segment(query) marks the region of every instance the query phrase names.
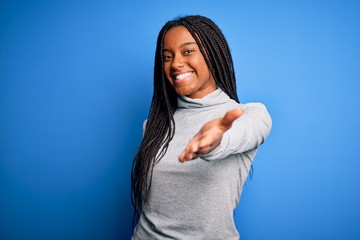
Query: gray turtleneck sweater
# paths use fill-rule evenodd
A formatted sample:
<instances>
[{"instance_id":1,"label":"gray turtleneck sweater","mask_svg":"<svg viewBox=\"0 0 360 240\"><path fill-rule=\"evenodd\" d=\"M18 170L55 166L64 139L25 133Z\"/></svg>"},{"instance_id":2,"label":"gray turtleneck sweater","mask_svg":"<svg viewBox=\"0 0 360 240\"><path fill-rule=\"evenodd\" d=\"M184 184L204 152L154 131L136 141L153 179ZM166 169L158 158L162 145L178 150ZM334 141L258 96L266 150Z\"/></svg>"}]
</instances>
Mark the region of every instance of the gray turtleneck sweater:
<instances>
[{"instance_id":1,"label":"gray turtleneck sweater","mask_svg":"<svg viewBox=\"0 0 360 240\"><path fill-rule=\"evenodd\" d=\"M154 168L149 199L144 205L142 213L131 240L167 239L196 240L204 239L209 240L231 240L240 238L234 224L233 213L239 202L243 184L247 177L250 167L259 145L263 143L270 131L272 124L271 117L263 104L259 103L238 104L227 96L220 88L201 99L194 99L183 97L178 97L178 108L174 114L175 124L175 134L165 155ZM200 158L183 163L178 162L178 157L189 141L200 129L207 122L216 118L223 117L226 112L235 108L243 108L244 114L235 121L230 129L225 133L219 146L211 152Z\"/></svg>"}]
</instances>

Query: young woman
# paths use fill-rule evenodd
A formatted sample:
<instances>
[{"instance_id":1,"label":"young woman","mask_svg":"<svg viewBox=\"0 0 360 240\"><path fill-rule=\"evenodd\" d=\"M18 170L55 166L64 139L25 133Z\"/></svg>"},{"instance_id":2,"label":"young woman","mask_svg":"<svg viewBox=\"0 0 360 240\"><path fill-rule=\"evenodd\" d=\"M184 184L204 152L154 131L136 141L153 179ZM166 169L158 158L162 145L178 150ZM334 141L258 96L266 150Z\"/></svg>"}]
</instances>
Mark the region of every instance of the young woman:
<instances>
[{"instance_id":1,"label":"young woman","mask_svg":"<svg viewBox=\"0 0 360 240\"><path fill-rule=\"evenodd\" d=\"M201 16L187 16L167 22L161 30L158 37L155 58L153 97L148 118L144 125L144 132L142 141L133 163L132 176L132 200L135 211L135 227L132 240L163 239L240 239L234 223L233 212L239 201L242 188L257 150L267 137L272 125L271 119L265 107L260 103L239 104L237 93L233 62L227 42L220 29L208 18Z\"/></svg>"}]
</instances>

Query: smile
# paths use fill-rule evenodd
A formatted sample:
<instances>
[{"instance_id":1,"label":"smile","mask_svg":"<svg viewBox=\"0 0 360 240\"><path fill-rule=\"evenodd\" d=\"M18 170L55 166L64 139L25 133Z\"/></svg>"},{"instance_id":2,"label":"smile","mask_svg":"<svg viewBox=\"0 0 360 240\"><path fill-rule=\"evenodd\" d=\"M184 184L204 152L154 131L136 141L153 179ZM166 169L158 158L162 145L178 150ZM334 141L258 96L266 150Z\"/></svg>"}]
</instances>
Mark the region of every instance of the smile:
<instances>
[{"instance_id":1,"label":"smile","mask_svg":"<svg viewBox=\"0 0 360 240\"><path fill-rule=\"evenodd\" d=\"M175 80L184 80L190 77L193 73L194 72L187 72L185 73L184 73L177 75L174 76Z\"/></svg>"}]
</instances>

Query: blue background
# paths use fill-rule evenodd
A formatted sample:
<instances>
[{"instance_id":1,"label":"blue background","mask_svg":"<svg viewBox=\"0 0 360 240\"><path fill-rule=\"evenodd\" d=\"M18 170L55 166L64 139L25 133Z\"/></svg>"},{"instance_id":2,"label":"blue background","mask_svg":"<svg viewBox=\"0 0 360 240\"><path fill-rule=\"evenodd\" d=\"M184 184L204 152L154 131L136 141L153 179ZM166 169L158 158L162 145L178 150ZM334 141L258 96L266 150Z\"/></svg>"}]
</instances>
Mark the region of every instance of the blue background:
<instances>
[{"instance_id":1,"label":"blue background","mask_svg":"<svg viewBox=\"0 0 360 240\"><path fill-rule=\"evenodd\" d=\"M133 156L141 139L142 123L147 116L152 94L153 61L157 34L164 23L176 16L187 14L201 14L212 18L222 29L231 47L237 75L239 97L242 102L259 101L265 103L273 118L273 129L267 141L260 150L254 162L254 176L245 183L241 202L235 213L236 224L244 240L281 239L360 239L360 156L359 152L360 120L360 1L135 1L81 1L77 0L49 1L3 1L0 6L0 239L127 239L131 236L130 171Z\"/></svg>"}]
</instances>

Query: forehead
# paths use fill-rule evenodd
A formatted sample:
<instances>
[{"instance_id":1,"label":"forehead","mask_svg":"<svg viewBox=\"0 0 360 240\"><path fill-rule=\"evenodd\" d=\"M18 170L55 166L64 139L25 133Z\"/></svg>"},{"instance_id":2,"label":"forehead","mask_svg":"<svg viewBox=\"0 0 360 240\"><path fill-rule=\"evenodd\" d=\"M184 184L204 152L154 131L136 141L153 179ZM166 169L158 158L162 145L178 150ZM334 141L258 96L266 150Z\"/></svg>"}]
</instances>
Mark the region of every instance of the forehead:
<instances>
[{"instance_id":1,"label":"forehead","mask_svg":"<svg viewBox=\"0 0 360 240\"><path fill-rule=\"evenodd\" d=\"M195 40L187 29L183 26L176 26L178 27L174 27L167 31L164 37L164 48L168 49L172 48L176 48L181 46L182 44L190 42L195 42Z\"/></svg>"}]
</instances>

